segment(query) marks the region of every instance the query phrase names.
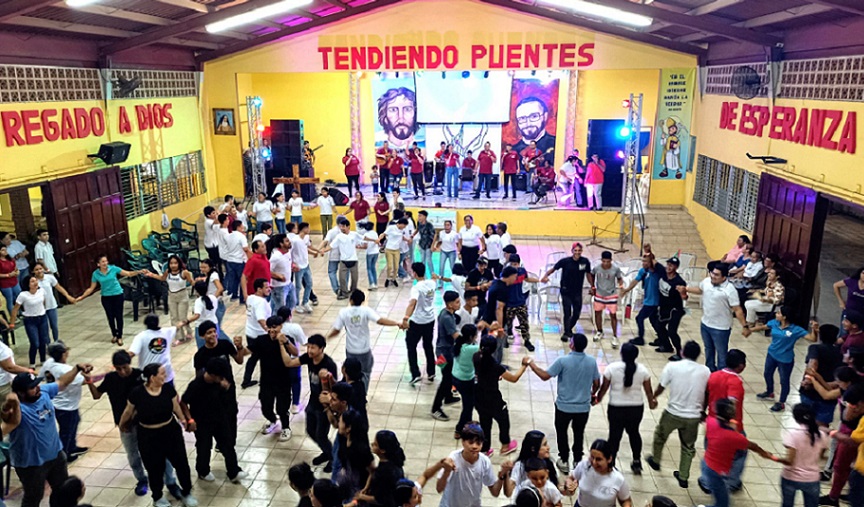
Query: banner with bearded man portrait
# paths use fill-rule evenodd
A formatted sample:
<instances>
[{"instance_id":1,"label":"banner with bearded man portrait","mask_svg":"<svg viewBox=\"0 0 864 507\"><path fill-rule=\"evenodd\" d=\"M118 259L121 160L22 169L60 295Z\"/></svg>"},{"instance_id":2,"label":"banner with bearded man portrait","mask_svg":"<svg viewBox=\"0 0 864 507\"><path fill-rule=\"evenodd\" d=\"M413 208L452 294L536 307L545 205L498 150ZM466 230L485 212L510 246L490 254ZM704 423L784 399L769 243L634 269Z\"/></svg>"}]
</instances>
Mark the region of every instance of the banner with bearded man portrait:
<instances>
[{"instance_id":1,"label":"banner with bearded man portrait","mask_svg":"<svg viewBox=\"0 0 864 507\"><path fill-rule=\"evenodd\" d=\"M377 120L375 124L375 147L380 147L384 141L388 142L389 148L398 151L407 149L416 141L420 148L425 148L425 128L417 122L417 107L414 80L410 78L372 79L372 89L375 109L377 113Z\"/></svg>"}]
</instances>

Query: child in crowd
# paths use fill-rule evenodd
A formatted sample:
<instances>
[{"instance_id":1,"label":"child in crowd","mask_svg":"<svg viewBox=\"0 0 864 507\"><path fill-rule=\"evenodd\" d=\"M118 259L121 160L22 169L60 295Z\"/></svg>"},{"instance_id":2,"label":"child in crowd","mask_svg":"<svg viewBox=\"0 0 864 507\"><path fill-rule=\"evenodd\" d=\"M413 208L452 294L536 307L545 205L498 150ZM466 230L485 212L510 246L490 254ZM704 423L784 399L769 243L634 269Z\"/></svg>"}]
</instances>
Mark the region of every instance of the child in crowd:
<instances>
[{"instance_id":1,"label":"child in crowd","mask_svg":"<svg viewBox=\"0 0 864 507\"><path fill-rule=\"evenodd\" d=\"M296 224L302 223L303 219L302 212L305 206L298 190L294 189L292 192L291 197L288 201L287 204L290 209L290 221Z\"/></svg>"},{"instance_id":2,"label":"child in crowd","mask_svg":"<svg viewBox=\"0 0 864 507\"><path fill-rule=\"evenodd\" d=\"M362 224L364 232L362 238L365 244L367 277L369 283L368 290L373 291L377 290L377 286L378 276L377 267L379 255L379 251L378 247L380 244L379 237L374 230L375 223L371 222L366 222Z\"/></svg>"},{"instance_id":3,"label":"child in crowd","mask_svg":"<svg viewBox=\"0 0 864 507\"><path fill-rule=\"evenodd\" d=\"M464 300L465 292L465 284L468 273L461 263L453 264L451 277L440 276L433 274L432 278L444 282L451 283L453 290L457 292L461 300Z\"/></svg>"},{"instance_id":4,"label":"child in crowd","mask_svg":"<svg viewBox=\"0 0 864 507\"><path fill-rule=\"evenodd\" d=\"M370 180L371 184L373 188L373 193L379 193L379 182L380 180L379 169L377 165L373 165L371 169Z\"/></svg>"},{"instance_id":5,"label":"child in crowd","mask_svg":"<svg viewBox=\"0 0 864 507\"><path fill-rule=\"evenodd\" d=\"M329 194L329 189L324 187L320 190L320 194L316 201L307 207L319 207L322 230L322 234L325 234L333 228L333 209L336 205L334 199Z\"/></svg>"},{"instance_id":6,"label":"child in crowd","mask_svg":"<svg viewBox=\"0 0 864 507\"><path fill-rule=\"evenodd\" d=\"M781 475L781 484L782 506L791 507L794 503L796 492L800 490L803 496L805 507L815 507L819 504L820 484L820 472L819 468L821 454L827 448L829 440L828 434L818 426L815 412L812 407L802 404L797 404L793 410L793 418L800 427L789 430L783 437L783 445L788 449L785 457L777 460L785 465Z\"/></svg>"},{"instance_id":7,"label":"child in crowd","mask_svg":"<svg viewBox=\"0 0 864 507\"><path fill-rule=\"evenodd\" d=\"M545 434L537 430L532 430L525 434L519 456L515 462L505 462L502 466L502 470L511 470L509 479L505 482L504 489L505 495L512 497L515 502L523 487L525 481L529 479L527 471L527 463L534 459L539 459L545 462L549 482L561 490L556 470L551 460L550 447Z\"/></svg>"},{"instance_id":8,"label":"child in crowd","mask_svg":"<svg viewBox=\"0 0 864 507\"><path fill-rule=\"evenodd\" d=\"M275 209L276 211L274 217L276 228L279 234L285 234L286 211L288 207L287 202L286 204L284 194L280 192L274 196L275 203Z\"/></svg>"},{"instance_id":9,"label":"child in crowd","mask_svg":"<svg viewBox=\"0 0 864 507\"><path fill-rule=\"evenodd\" d=\"M443 469L438 474L436 486L437 491L442 494L439 507L481 507L480 496L485 485L494 497L498 497L506 477L505 473L499 473L497 479L493 467L489 458L481 453L486 437L478 422L469 422L461 431L462 449L454 451L442 461Z\"/></svg>"},{"instance_id":10,"label":"child in crowd","mask_svg":"<svg viewBox=\"0 0 864 507\"><path fill-rule=\"evenodd\" d=\"M543 507L561 507L562 503L562 495L556 486L549 480L550 476L549 466L546 461L539 458L529 458L524 465L527 477L522 486L522 490L533 487L541 493L543 501Z\"/></svg>"}]
</instances>

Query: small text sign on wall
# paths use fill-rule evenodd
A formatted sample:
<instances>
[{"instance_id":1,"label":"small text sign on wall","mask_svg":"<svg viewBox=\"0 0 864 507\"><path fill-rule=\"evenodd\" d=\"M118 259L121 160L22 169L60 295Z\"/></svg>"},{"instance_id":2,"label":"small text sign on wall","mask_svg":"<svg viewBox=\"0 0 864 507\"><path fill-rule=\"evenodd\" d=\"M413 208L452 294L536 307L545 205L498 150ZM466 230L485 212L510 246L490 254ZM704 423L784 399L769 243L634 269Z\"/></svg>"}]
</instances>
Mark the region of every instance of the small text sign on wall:
<instances>
[{"instance_id":1,"label":"small text sign on wall","mask_svg":"<svg viewBox=\"0 0 864 507\"><path fill-rule=\"evenodd\" d=\"M857 113L853 111L845 111L837 109L803 108L777 106L773 107L729 101L721 105L720 128L738 132L749 136L762 137L766 135L770 138L802 145L810 146L852 154L856 153L857 131Z\"/></svg>"},{"instance_id":2,"label":"small text sign on wall","mask_svg":"<svg viewBox=\"0 0 864 507\"><path fill-rule=\"evenodd\" d=\"M82 139L92 136L98 137L104 135L106 128L105 112L101 107L79 108L54 109L50 108L0 112L0 119L7 147L39 144L46 141L50 142L59 140ZM128 111L126 106L120 106L117 113L117 126L120 134L130 134L136 129L141 132L153 129L171 128L175 121L171 113L172 103L136 105Z\"/></svg>"}]
</instances>

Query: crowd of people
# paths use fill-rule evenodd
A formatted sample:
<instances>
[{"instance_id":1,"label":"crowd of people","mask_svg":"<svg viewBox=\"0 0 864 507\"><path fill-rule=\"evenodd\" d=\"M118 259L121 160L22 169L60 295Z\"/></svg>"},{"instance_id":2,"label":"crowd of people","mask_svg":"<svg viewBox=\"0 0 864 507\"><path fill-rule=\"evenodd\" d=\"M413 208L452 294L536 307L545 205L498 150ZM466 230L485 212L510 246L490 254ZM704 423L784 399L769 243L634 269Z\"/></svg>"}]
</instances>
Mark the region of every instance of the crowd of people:
<instances>
[{"instance_id":1,"label":"crowd of people","mask_svg":"<svg viewBox=\"0 0 864 507\"><path fill-rule=\"evenodd\" d=\"M188 507L198 506L182 431L195 433L195 472L201 481L216 481L210 466L214 444L224 460L227 479L238 484L247 476L236 452L238 405L233 363L243 368L241 389L257 388L264 433L283 441L292 438L291 415L304 411L305 432L321 451L312 461L292 465L287 476L305 506L328 507L347 505L417 506L427 482L433 478L443 506L479 506L484 489L521 507L559 506L570 495L581 507L632 507L630 488L617 460L625 433L630 441L632 474L642 475L643 463L660 472L666 440L677 430L681 451L673 475L681 488L688 488L700 425L705 424L705 452L697 485L723 507L741 486L748 451L784 465L780 480L783 506L791 506L799 489L807 506L836 505L846 484L851 505L864 505L864 460L857 447L864 441L864 303L864 273L839 282L834 288L844 312L842 328L813 321L806 330L796 324L778 255L757 253L743 235L724 257L708 264L709 277L691 286L678 274L678 256L659 263L649 245L643 252L642 267L630 281L605 250L596 264L583 255L583 244L572 243L571 253L535 277L528 272L504 223L487 225L484 233L467 214L458 232L449 221L438 231L421 210L414 219L395 192L390 203L383 192L372 210L358 192L350 207L356 223L339 214L318 244L311 241L309 224L288 205L262 195L251 208L257 233L249 243L248 218L229 195L220 209L204 208L204 242L209 258L202 260L200 273L191 273L180 256L171 256L161 273L124 270L99 256L90 287L76 298L57 283L57 267L47 233L40 230L36 264L29 264L29 249L0 232L0 280L8 304L10 330L23 317L30 344L29 368L18 366L11 348L0 342L2 433L8 435L11 460L23 488L22 507L39 506L48 482L53 506L77 506L86 487L65 468L89 450L77 444L80 404L85 384L95 400L107 395L139 497L150 493L155 507L169 506L164 489ZM461 405L452 427L461 446L414 478L404 476L405 455L397 433L384 429L371 434L367 406L375 358L369 331L372 324L404 329L410 386L439 383L428 415L439 421L452 421L444 407ZM786 411L798 339L810 340L800 402L791 412L797 426L784 434L785 454L777 457L746 437L743 422L745 352L728 346L735 318L745 335L765 331L772 337L765 356L765 390L755 398L775 401L774 375L779 369L780 393L770 410ZM73 305L99 289L115 345L111 371L99 372L90 364L73 362L68 345L58 339L55 291ZM517 441L501 381L516 383L527 374L557 382L553 436L532 429ZM531 286L554 280L561 292L562 335L570 351L545 366L535 361L527 308ZM119 278L143 275L166 283L171 321L166 326L152 313L126 349L123 340L123 294ZM327 333L308 335L293 315L314 313L315 302L309 258L326 255L332 297L346 302ZM360 287L359 253L366 253L366 289L376 291L380 252L386 255L386 288L411 284L405 315L382 315L365 305L366 293ZM617 318L619 300L638 287L643 295L634 339L620 343ZM196 337L194 360L195 378L186 386L176 385L171 350ZM689 296L701 295L701 344L680 339L678 328ZM646 339L645 319L654 327L656 353L673 354L657 380L638 360ZM585 445L585 430L591 411L607 398L608 436ZM656 410L663 395L669 397L646 455L639 428L646 409ZM245 304L246 320L244 331L232 338L221 328L226 304ZM612 348L620 349L620 360L601 368L586 348L605 339L610 328ZM576 332L586 294L593 312L594 335ZM328 341L345 332L345 361L340 365L327 353ZM302 406L302 369L308 375L308 401ZM839 399L841 425L829 433ZM496 470L490 459L496 451L507 458ZM820 481L831 481L830 494L820 497ZM322 191L321 214L334 208ZM675 505L668 498L657 496L652 505ZM517 359L516 339L529 354ZM421 370L417 347L422 345L425 368ZM820 456L830 448L828 464L823 468ZM554 439L558 452L553 462L550 440Z\"/></svg>"}]
</instances>

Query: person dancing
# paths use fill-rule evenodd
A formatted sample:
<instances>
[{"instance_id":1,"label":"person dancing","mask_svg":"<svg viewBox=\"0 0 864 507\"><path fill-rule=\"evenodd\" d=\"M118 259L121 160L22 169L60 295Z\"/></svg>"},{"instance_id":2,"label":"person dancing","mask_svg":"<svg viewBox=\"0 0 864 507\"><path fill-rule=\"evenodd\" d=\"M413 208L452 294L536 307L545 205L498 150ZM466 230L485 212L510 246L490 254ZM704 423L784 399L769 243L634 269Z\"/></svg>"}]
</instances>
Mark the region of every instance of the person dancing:
<instances>
[{"instance_id":1,"label":"person dancing","mask_svg":"<svg viewBox=\"0 0 864 507\"><path fill-rule=\"evenodd\" d=\"M101 255L96 258L97 269L92 273L91 284L82 295L75 299L76 303L80 302L88 297L99 288L101 292L101 301L110 327L112 338L111 343L123 346L123 307L124 303L123 290L117 277L130 277L149 273L146 269L135 271L127 271L114 265L110 264L106 255Z\"/></svg>"}]
</instances>

